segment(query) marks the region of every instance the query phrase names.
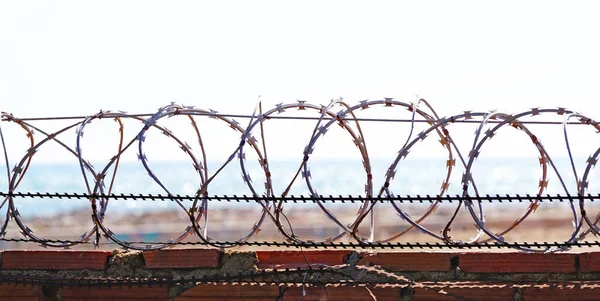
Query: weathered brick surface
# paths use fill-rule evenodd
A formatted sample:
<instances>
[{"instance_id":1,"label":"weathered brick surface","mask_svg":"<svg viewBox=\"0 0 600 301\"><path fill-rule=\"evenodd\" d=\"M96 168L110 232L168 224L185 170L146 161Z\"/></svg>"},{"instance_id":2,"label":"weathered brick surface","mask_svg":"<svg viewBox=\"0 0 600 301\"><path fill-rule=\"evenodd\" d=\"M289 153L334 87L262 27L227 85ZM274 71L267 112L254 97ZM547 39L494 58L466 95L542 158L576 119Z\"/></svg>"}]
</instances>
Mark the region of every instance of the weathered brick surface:
<instances>
[{"instance_id":1,"label":"weathered brick surface","mask_svg":"<svg viewBox=\"0 0 600 301\"><path fill-rule=\"evenodd\" d=\"M174 301L188 301L223 300L260 300L271 301L275 300L279 294L279 287L274 285L260 285L238 284L234 285L224 284L201 284L186 291L179 296L174 298Z\"/></svg>"},{"instance_id":2,"label":"weathered brick surface","mask_svg":"<svg viewBox=\"0 0 600 301\"><path fill-rule=\"evenodd\" d=\"M132 287L114 287L110 288L106 287L94 287L90 288L86 287L82 288L74 288L65 287L61 289L60 293L62 300L75 301L83 300L88 301L116 301L137 300L160 301L168 301L168 287L166 286L161 287L157 286L149 287L140 287L134 286Z\"/></svg>"},{"instance_id":3,"label":"weathered brick surface","mask_svg":"<svg viewBox=\"0 0 600 301\"><path fill-rule=\"evenodd\" d=\"M578 254L580 262L580 272L584 273L591 272L599 272L600 270L600 253L596 252L590 252L588 253L582 253Z\"/></svg>"},{"instance_id":4,"label":"weathered brick surface","mask_svg":"<svg viewBox=\"0 0 600 301\"><path fill-rule=\"evenodd\" d=\"M513 300L517 289L523 292L519 300L600 300L600 280L575 281L580 275L576 273L576 263L579 258L579 272L600 272L599 253L570 254L566 253L542 254L474 252L469 253L437 252L376 252L359 254L359 264L379 265L390 271L411 271L427 272L450 271L454 263L463 271L481 281L421 282L413 285L414 290L395 286L377 286L372 288L327 286L327 290L319 286L307 286L304 290L298 286L288 287L283 294L279 286L268 284L203 284L188 290L174 299L191 301L220 300L291 300L309 301L314 300L336 300L454 300ZM106 264L111 252L50 251L4 251L2 255L1 269L41 269L63 274L57 270L107 269ZM169 289L168 285L148 287L106 286L100 287L70 287L54 288L62 300L109 301L140 300L168 300ZM287 268L306 267L306 261L316 265L341 265L346 263L351 252L346 250L314 250L302 252L295 251L257 251L258 268ZM221 252L216 250L196 249L184 249L142 253L147 268L174 268L171 272L176 273L179 267L188 271L192 268L220 268ZM41 286L0 284L0 300L32 301L37 300L43 301L56 300L44 296L44 291ZM525 279L537 279L538 275L512 275L526 278L516 283L509 282L497 283L482 281L496 277L500 273L551 273L562 279L573 279L569 282L529 282ZM140 253L135 253L137 262L134 270L126 264L122 267L131 275L139 269L150 274L164 272L143 269ZM247 261L247 254L233 254L228 256L245 256L243 262ZM596 274L586 274L585 279L592 278ZM434 280L440 273L431 273ZM112 274L105 277L124 277ZM441 273L451 278L452 273Z\"/></svg>"},{"instance_id":5,"label":"weathered brick surface","mask_svg":"<svg viewBox=\"0 0 600 301\"><path fill-rule=\"evenodd\" d=\"M576 254L558 253L549 254L537 253L463 253L459 255L459 266L461 270L465 272L482 273L576 273Z\"/></svg>"},{"instance_id":6,"label":"weathered brick surface","mask_svg":"<svg viewBox=\"0 0 600 301\"><path fill-rule=\"evenodd\" d=\"M28 301L37 301L39 300L38 296L40 288L38 287L33 287L29 285L28 286L9 284L0 284L0 300Z\"/></svg>"},{"instance_id":7,"label":"weathered brick surface","mask_svg":"<svg viewBox=\"0 0 600 301\"><path fill-rule=\"evenodd\" d=\"M319 301L323 300L338 301L361 301L366 300L389 301L394 301L399 300L400 292L401 288L370 288L368 289L364 287L327 287L327 291L322 287L309 286L303 289L300 287L293 287L286 290L283 299L285 301L295 301L299 300L306 301Z\"/></svg>"},{"instance_id":8,"label":"weathered brick surface","mask_svg":"<svg viewBox=\"0 0 600 301\"><path fill-rule=\"evenodd\" d=\"M583 284L575 282L569 283L551 283L536 285L533 287L524 288L524 292L523 297L524 301L551 301L574 300L580 300L584 301L591 300L600 300L600 286L597 284Z\"/></svg>"},{"instance_id":9,"label":"weathered brick surface","mask_svg":"<svg viewBox=\"0 0 600 301\"><path fill-rule=\"evenodd\" d=\"M448 287L433 286L428 288L416 288L411 301L436 301L465 300L505 301L514 299L515 289L506 284L499 284L492 287L479 287L475 284L472 285Z\"/></svg>"},{"instance_id":10,"label":"weathered brick surface","mask_svg":"<svg viewBox=\"0 0 600 301\"><path fill-rule=\"evenodd\" d=\"M349 251L325 250L319 251L306 251L302 252L298 251L257 251L258 265L259 268L288 268L307 267L307 261L311 264L317 265L321 264L330 265L337 265L344 264L351 252Z\"/></svg>"},{"instance_id":11,"label":"weathered brick surface","mask_svg":"<svg viewBox=\"0 0 600 301\"><path fill-rule=\"evenodd\" d=\"M149 268L215 268L219 267L220 252L218 250L202 249L180 249L178 250L163 250L159 251L143 252L146 267Z\"/></svg>"},{"instance_id":12,"label":"weathered brick surface","mask_svg":"<svg viewBox=\"0 0 600 301\"><path fill-rule=\"evenodd\" d=\"M107 259L111 252L99 251L4 251L2 254L2 261L1 265L2 269L62 269L69 270L82 269L103 270L107 264Z\"/></svg>"},{"instance_id":13,"label":"weathered brick surface","mask_svg":"<svg viewBox=\"0 0 600 301\"><path fill-rule=\"evenodd\" d=\"M427 272L434 271L449 271L451 268L451 258L459 254L447 253L432 253L410 252L387 252L385 253L364 254L362 258L358 263L362 265L366 264L375 265L379 265L388 270L395 271L423 271Z\"/></svg>"}]
</instances>

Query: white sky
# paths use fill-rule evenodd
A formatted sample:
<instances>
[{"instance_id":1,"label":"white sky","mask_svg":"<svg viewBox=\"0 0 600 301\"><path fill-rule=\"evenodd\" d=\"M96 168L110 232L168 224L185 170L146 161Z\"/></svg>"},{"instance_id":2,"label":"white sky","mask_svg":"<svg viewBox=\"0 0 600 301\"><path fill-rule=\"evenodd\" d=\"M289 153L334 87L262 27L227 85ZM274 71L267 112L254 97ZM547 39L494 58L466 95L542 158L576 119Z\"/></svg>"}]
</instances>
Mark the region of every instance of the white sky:
<instances>
[{"instance_id":1,"label":"white sky","mask_svg":"<svg viewBox=\"0 0 600 301\"><path fill-rule=\"evenodd\" d=\"M412 102L417 94L431 102L441 115L453 115L468 109L481 110L499 109L514 113L524 108L566 106L600 119L597 103L600 99L600 41L598 37L600 2L588 1L424 1L402 2L305 1L301 2L267 1L107 1L99 2L77 1L46 2L32 1L2 1L0 5L0 111L10 112L17 116L88 115L103 109L118 109L130 112L152 112L171 101L231 113L250 114L259 94L267 105L303 99L326 105L331 98L341 96L349 102L386 97Z\"/></svg>"}]
</instances>

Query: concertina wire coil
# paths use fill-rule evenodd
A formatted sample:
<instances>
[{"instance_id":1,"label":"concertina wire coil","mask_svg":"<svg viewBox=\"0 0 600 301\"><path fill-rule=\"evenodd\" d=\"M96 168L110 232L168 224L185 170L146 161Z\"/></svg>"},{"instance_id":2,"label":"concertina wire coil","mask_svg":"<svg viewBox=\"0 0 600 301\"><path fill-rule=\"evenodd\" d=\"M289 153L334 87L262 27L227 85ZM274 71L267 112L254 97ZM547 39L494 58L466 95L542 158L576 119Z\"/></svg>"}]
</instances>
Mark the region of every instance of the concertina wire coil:
<instances>
[{"instance_id":1,"label":"concertina wire coil","mask_svg":"<svg viewBox=\"0 0 600 301\"><path fill-rule=\"evenodd\" d=\"M83 118L53 133L49 133L25 119L20 119L8 113L2 113L0 121L15 123L27 134L29 149L13 168L9 167L7 148L0 123L0 133L8 182L8 193L4 193L0 210L6 210L4 223L0 227L0 238L4 237L10 219L14 220L25 237L48 247L67 248L80 243L87 243L93 238L96 246L101 235L125 248L143 250L156 250L176 245L192 234L196 234L204 244L219 248L225 248L243 245L259 232L264 222L268 220L273 223L286 241L298 244L332 243L348 237L360 244L371 245L391 243L414 228L450 246L493 243L531 252L563 251L568 247L537 247L513 245L505 241L504 236L517 227L536 211L542 200L534 199L525 212L504 230L495 233L486 226L482 202L471 201L469 189L480 195L471 171L483 145L503 126L511 126L528 136L538 152L542 175L536 195L544 195L550 170L556 174L565 193L569 196L567 185L542 143L529 129L522 119L534 116L551 114L563 116L563 132L572 169L577 182L577 195L583 196L587 193L588 179L600 155L600 147L588 158L583 176L578 178L568 136L567 125L575 123L592 126L600 133L600 125L591 118L564 108L548 109L535 108L516 114L468 111L448 117L440 117L424 98L410 104L387 98L381 100L362 101L352 106L339 99L333 100L326 106L300 101L278 105L264 112L259 102L245 127L225 114L172 103L161 108L154 114L129 114L122 112L105 111ZM92 211L93 228L73 241L52 241L36 236L21 218L14 196L30 165L33 156L48 142L55 142L77 158L86 187ZM421 223L439 207L440 200L434 200L422 215L414 219L396 200L390 202L402 221L410 226L384 239L374 240L375 233L373 207L383 198L395 198L390 186L401 160L406 158L411 149L430 134L438 137L447 154L446 174L438 195L443 197L448 189L451 175L457 161L466 169L461 180L462 194L455 211L439 235L428 229ZM179 236L166 242L148 243L126 241L115 235L103 221L116 177L121 156L129 149L136 149L138 158L148 175L189 216L190 224ZM364 199L353 222L345 225L326 207L311 181L309 160L319 140L335 123L347 132L362 156L366 184ZM217 241L207 236L209 185L226 166L238 160L243 180L262 210L257 221L245 235L232 242ZM285 190L275 199L262 124L289 110L310 110L316 113L315 124L294 177ZM410 112L411 129L406 140L387 170L382 187L374 188L371 162L357 111L366 110L373 107L402 107ZM157 129L177 144L189 158L200 179L200 186L189 208L169 190L150 167L144 152L146 134L149 129ZM290 189L300 174L303 179L312 199L327 217L340 229L338 234L317 242L301 238L294 233L292 225L283 211ZM113 118L119 125L120 141L116 153L102 169L96 169L83 157L82 144L85 126L104 118ZM195 119L200 117L216 119L223 122L241 135L239 144L221 166L211 175L208 170L206 153L200 129ZM600 215L592 219L586 214L584 198L569 201L570 210L573 217L573 230L564 245L576 244L590 234L600 235ZM176 116L189 119L199 142L200 154L193 152L191 147L172 132L157 123L162 119ZM460 152L447 127L458 122L478 122L473 143L467 156ZM467 241L455 240L450 235L450 229L459 211L464 205L478 229L474 238ZM256 188L247 169L244 150L248 146L255 152L265 176L264 190ZM125 140L122 119L134 119L143 123L142 129L129 141ZM75 149L60 139L60 135L75 128L76 134ZM429 127L417 134L413 133L415 122L426 122ZM359 227L366 219L369 223L369 234L360 234ZM34 138L34 131L43 135L38 142ZM257 131L263 140L254 137ZM341 111L333 112L337 107L341 107ZM579 211L574 205L579 201Z\"/></svg>"}]
</instances>

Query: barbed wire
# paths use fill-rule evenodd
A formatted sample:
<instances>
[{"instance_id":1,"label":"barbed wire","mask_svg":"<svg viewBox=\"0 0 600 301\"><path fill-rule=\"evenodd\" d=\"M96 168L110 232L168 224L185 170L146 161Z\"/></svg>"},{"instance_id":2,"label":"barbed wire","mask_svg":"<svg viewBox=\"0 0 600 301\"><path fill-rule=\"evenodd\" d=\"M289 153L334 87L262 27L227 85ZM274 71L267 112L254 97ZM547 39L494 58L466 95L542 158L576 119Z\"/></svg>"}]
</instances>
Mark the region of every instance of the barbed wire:
<instances>
[{"instance_id":1,"label":"barbed wire","mask_svg":"<svg viewBox=\"0 0 600 301\"><path fill-rule=\"evenodd\" d=\"M313 242L294 234L284 212L284 205L291 202L313 202L339 229L338 233L317 242L328 243L350 238L360 245L393 243L414 228L448 245L462 246L493 242L529 252L563 251L572 245L583 242L588 234L600 235L600 215L592 219L586 212L586 200L593 201L596 197L589 195L587 190L590 175L600 155L600 147L588 158L582 177L577 174L570 146L567 125L575 124L591 126L600 133L600 125L595 120L564 108L548 109L535 108L515 114L467 111L448 117L440 117L429 103L421 98L412 104L387 98L381 100L362 101L352 106L337 98L327 105L312 104L305 101L278 105L264 112L260 103L251 115L226 114L173 103L161 108L155 114L128 114L123 112L101 111L91 116L22 118L3 113L0 120L18 125L27 136L29 149L14 167L10 168L6 142L0 128L8 186L0 210L6 211L4 223L0 220L0 237L5 236L9 221L14 221L25 237L49 247L68 247L90 241L97 245L101 235L125 248L145 250L159 249L176 245L194 233L206 245L218 248L234 247L247 242L259 232L264 222L268 220L277 228L284 240L301 245ZM165 193L159 197L155 195L139 196L140 199L170 199L189 217L189 226L168 242L143 244L124 240L112 231L105 222L109 199L127 199L112 193L122 155L134 149L137 153L138 159L148 175ZM511 126L528 137L539 154L541 177L535 196L480 196L472 170L484 144L492 138L501 127ZM365 197L328 199L318 193L312 179L310 168L310 159L319 141L337 123L348 135L359 151L365 174ZM234 161L238 161L242 178L251 196L222 197L227 201L252 201L261 207L261 214L248 232L235 241L225 243L211 238L208 234L208 204L220 197L209 197L209 189L215 177ZM16 199L26 197L86 198L90 202L93 227L78 238L52 243L34 234L18 211ZM437 196L397 198L390 187L401 161L405 159L413 147L431 135L437 136L447 155L445 176ZM66 150L77 159L87 192L83 194L40 193L36 194L17 193L19 185L25 176L35 154L47 143L55 143ZM272 183L273 175L268 160L263 123L280 118L315 120L312 131L295 175L282 193L275 193ZM394 120L412 124L405 141L383 177L383 185L377 190L373 183L373 175L367 140L361 128L361 121L392 121L392 119L358 118L357 113L374 107L394 107L407 109L411 118ZM194 196L182 197L172 192L149 165L145 152L146 134L150 129L157 130L174 141L189 159L201 182ZM561 246L542 244L530 246L505 242L505 236L524 222L544 202L557 200L568 203L573 220L573 231ZM99 119L113 118L119 125L119 142L114 154L104 167L96 169L83 155L83 138L86 127ZM239 143L222 165L210 174L207 167L207 156L199 125L195 119L201 117L214 119L222 122L240 135ZM526 125L537 124L562 124L564 138L577 187L577 192L569 191L564 175L560 174L550 155L540 140ZM486 225L483 202L496 200L512 202L530 201L527 209L503 230L495 232ZM375 239L375 205L386 200L400 217L399 222L409 226L383 239ZM162 119L173 117L188 118L196 136L200 151L195 153L188 143L159 123ZM449 126L462 122L478 124L474 139L468 155L463 155L450 134ZM441 232L437 233L425 227L423 221L433 214L444 201L458 203L456 209ZM465 208L476 227L476 236L466 241L452 239L451 230L461 208ZM324 203L339 201L360 202L356 218L350 223L343 223ZM260 188L253 183L247 167L245 151L248 147L254 152L265 175L265 183ZM456 197L445 197L457 160L465 169L461 182L462 194ZM50 133L29 121L74 119L76 122ZM565 196L544 197L551 172L557 176ZM413 219L407 211L406 202L430 202L429 206L423 214ZM299 200L290 195L290 189L299 177L305 182L309 195ZM132 119L142 123L142 128L132 137L125 137L123 120ZM280 116L290 110L313 111L319 117ZM74 148L61 139L61 134L74 129L77 134ZM530 121L538 116L557 115L563 117L563 122ZM418 133L414 133L415 123L424 123L428 127ZM370 229L366 235L358 231L367 219ZM244 127L232 117L247 119L248 124ZM34 140L34 131L43 135L41 140Z\"/></svg>"},{"instance_id":2,"label":"barbed wire","mask_svg":"<svg viewBox=\"0 0 600 301\"><path fill-rule=\"evenodd\" d=\"M321 195L317 197L302 195L292 195L284 197L273 196L223 195L204 196L203 199L213 202L228 202L247 203L264 201L265 202L302 203L351 203L374 202L387 203L391 202L406 203L427 203L442 202L452 203L462 201L497 203L551 202L571 202L580 200L592 202L600 201L600 194L594 195L589 194L585 195L552 195L508 194L502 195L498 194L477 196L445 195L444 196L414 195L383 197L385 196L368 198L361 195L336 196L332 195ZM37 198L60 199L60 200L101 199L136 201L191 201L198 200L197 196L188 195L140 194L104 194L41 192L0 192L0 197Z\"/></svg>"},{"instance_id":3,"label":"barbed wire","mask_svg":"<svg viewBox=\"0 0 600 301\"><path fill-rule=\"evenodd\" d=\"M543 248L559 250L568 249L574 247L580 248L589 247L600 247L600 241L557 242L513 242L509 243L491 242L453 244L449 244L437 242L432 243L428 242L389 242L385 243L375 242L305 242L301 243L297 242L273 241L247 241L241 242L222 240L215 243L230 246L239 246L276 247L317 249L411 249L497 249L530 248ZM55 239L42 239L34 240L27 238L10 238L2 237L0 241L11 242L32 243L44 246L48 244L67 244L74 245L78 244L100 246L113 246L118 244L110 241L106 243L98 242ZM168 247L183 246L203 246L213 247L214 242L192 241L166 242L145 241L131 241L130 243L137 245L148 245L148 251L153 244L162 244Z\"/></svg>"},{"instance_id":4,"label":"barbed wire","mask_svg":"<svg viewBox=\"0 0 600 301\"><path fill-rule=\"evenodd\" d=\"M353 119L343 118L344 120L349 121L382 122L413 123L421 123L438 122L442 120L417 120L393 118L368 118L361 117ZM83 120L90 116L46 116L44 117L19 117L18 119L22 121L45 121L68 120ZM257 117L251 115L219 113L217 112L213 114L205 113L197 113L193 116L214 116L226 118L251 119ZM121 118L140 117L151 117L154 113L134 113L130 114L123 112L124 113L114 114L108 113L102 118L112 118L117 117ZM320 117L300 116L270 116L266 119L295 120L299 121L304 120L309 121L320 120ZM528 120L519 122L525 124L554 125L563 125L564 123L559 121ZM590 122L589 123L573 122L568 122L567 125L598 125L599 122ZM455 120L454 123L466 123L477 124L480 122L476 120ZM500 123L503 121L490 121L490 124ZM330 120L334 118L325 117L323 120Z\"/></svg>"}]
</instances>

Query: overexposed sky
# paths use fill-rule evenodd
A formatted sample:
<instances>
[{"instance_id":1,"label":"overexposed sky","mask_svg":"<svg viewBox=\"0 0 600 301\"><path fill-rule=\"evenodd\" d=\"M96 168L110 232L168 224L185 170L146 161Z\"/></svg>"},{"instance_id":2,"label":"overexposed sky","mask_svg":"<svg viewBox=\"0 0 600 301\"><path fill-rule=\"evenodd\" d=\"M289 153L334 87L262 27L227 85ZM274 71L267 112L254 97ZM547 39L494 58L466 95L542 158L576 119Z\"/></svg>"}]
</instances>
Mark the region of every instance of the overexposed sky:
<instances>
[{"instance_id":1,"label":"overexposed sky","mask_svg":"<svg viewBox=\"0 0 600 301\"><path fill-rule=\"evenodd\" d=\"M267 102L277 103L303 99L324 104L333 97L342 96L351 102L382 97L414 98L417 93L444 111L470 109L504 109L563 104L582 110L600 100L600 21L597 17L600 5L593 1L511 1L500 3L484 1L449 1L388 2L316 1L292 2L270 1L118 1L97 3L78 1L47 2L5 1L0 4L0 108L17 115L84 114L102 109L121 109L129 111L151 111L171 101L228 111L250 112L259 94Z\"/></svg>"},{"instance_id":2,"label":"overexposed sky","mask_svg":"<svg viewBox=\"0 0 600 301\"><path fill-rule=\"evenodd\" d=\"M52 2L30 1L0 1L0 111L10 112L19 117L58 115L86 115L109 109L140 113L152 112L171 101L231 113L250 114L260 94L266 106L301 99L326 105L332 98L341 96L349 102L386 97L412 102L417 94L431 102L441 115L453 115L468 109L481 111L496 109L512 113L526 108L565 106L599 119L600 84L600 3L593 1L406 1L305 1L301 2L267 1L70 1Z\"/></svg>"}]
</instances>

